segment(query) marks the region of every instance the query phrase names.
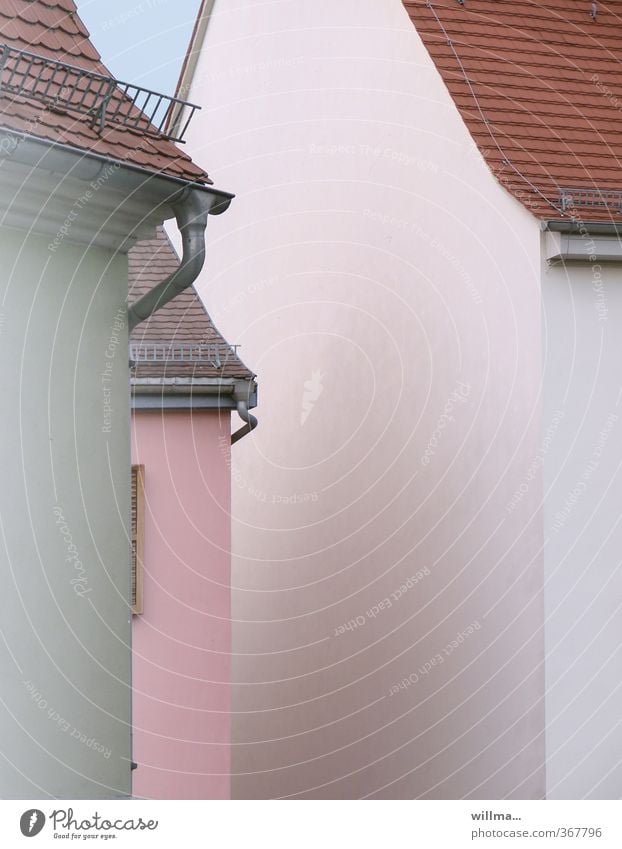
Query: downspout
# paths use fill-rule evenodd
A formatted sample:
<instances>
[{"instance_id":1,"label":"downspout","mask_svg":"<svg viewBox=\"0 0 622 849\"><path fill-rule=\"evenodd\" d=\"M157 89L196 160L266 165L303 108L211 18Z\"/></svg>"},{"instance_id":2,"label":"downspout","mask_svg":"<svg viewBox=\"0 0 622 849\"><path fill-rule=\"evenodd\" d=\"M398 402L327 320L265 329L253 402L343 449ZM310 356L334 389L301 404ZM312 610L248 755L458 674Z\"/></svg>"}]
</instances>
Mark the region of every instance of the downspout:
<instances>
[{"instance_id":1,"label":"downspout","mask_svg":"<svg viewBox=\"0 0 622 849\"><path fill-rule=\"evenodd\" d=\"M155 173L144 168L63 144L53 143L22 133L2 129L0 133L0 162L5 159L33 168L40 167L51 173L66 174L85 181L94 181L104 170L112 167L113 173L108 182L111 187L118 188L115 181L116 169L122 169L125 191L130 178L131 194L143 189L153 192L152 208L163 206L173 210L182 238L183 251L180 266L175 272L148 292L128 309L128 325L130 331L194 282L202 269L205 259L205 232L208 214L219 215L228 208L234 195L203 185L189 185L188 181Z\"/></svg>"},{"instance_id":2,"label":"downspout","mask_svg":"<svg viewBox=\"0 0 622 849\"><path fill-rule=\"evenodd\" d=\"M182 239L183 252L179 268L163 281L155 286L128 309L128 326L130 332L139 324L194 283L201 271L204 264L206 252L205 235L208 214L218 214L229 205L230 198L214 205L214 198L200 192L192 192L172 207ZM231 444L235 443L253 430L258 424L258 419L249 412L247 400L237 399L237 413L246 424L231 435Z\"/></svg>"},{"instance_id":3,"label":"downspout","mask_svg":"<svg viewBox=\"0 0 622 849\"><path fill-rule=\"evenodd\" d=\"M249 412L247 402L242 400L238 400L237 405L237 412L240 417L246 424L231 435L231 443L232 445L249 433L257 426L258 422L256 417Z\"/></svg>"},{"instance_id":4,"label":"downspout","mask_svg":"<svg viewBox=\"0 0 622 849\"><path fill-rule=\"evenodd\" d=\"M222 211L222 204L214 205L215 198L201 192L191 191L172 206L182 239L183 250L179 268L165 279L154 287L131 306L128 311L128 324L130 332L139 324L194 283L199 275L204 264L206 252L205 235L208 213L217 214Z\"/></svg>"}]
</instances>

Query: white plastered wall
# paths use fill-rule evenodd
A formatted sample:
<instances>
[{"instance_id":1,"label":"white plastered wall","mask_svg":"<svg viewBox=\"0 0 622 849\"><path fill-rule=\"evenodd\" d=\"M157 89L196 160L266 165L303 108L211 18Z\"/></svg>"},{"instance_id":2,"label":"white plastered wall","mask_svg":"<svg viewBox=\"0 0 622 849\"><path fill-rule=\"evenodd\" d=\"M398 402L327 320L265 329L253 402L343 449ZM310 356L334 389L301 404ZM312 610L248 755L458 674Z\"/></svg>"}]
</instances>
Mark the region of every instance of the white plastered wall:
<instances>
[{"instance_id":1,"label":"white plastered wall","mask_svg":"<svg viewBox=\"0 0 622 849\"><path fill-rule=\"evenodd\" d=\"M260 376L259 428L233 449L234 648L233 795L238 797L539 798L544 794L543 620L541 487L537 476L511 506L541 444L540 250L537 222L492 179L400 2L217 2L189 98L204 105L189 132L189 151L208 166L217 184L238 194L227 214L209 223L209 256L199 289L218 326Z\"/></svg>"},{"instance_id":2,"label":"white plastered wall","mask_svg":"<svg viewBox=\"0 0 622 849\"><path fill-rule=\"evenodd\" d=\"M619 284L622 265L589 260L591 237L584 237L586 261L542 268L543 330L545 366L543 424L547 446L544 462L545 507L546 647L547 795L551 798L619 798L622 785L622 767L620 763L622 703L620 637L622 622L622 473L622 371L622 290Z\"/></svg>"}]
</instances>

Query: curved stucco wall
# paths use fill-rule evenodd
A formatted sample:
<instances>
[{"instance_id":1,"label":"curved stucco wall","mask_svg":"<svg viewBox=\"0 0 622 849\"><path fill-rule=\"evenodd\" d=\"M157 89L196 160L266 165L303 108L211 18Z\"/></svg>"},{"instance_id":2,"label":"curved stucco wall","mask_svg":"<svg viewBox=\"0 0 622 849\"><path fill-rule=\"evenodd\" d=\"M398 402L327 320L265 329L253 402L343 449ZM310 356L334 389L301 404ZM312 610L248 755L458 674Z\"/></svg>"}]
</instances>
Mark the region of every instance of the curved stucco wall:
<instances>
[{"instance_id":1,"label":"curved stucco wall","mask_svg":"<svg viewBox=\"0 0 622 849\"><path fill-rule=\"evenodd\" d=\"M544 792L542 593L541 487L536 474L515 498L540 448L540 340L538 223L491 178L400 2L235 2L217 0L189 98L204 104L191 129L188 148L236 198L227 214L210 222L208 260L199 291L221 330L260 375L259 428L233 451L233 795L240 797L540 797Z\"/></svg>"}]
</instances>

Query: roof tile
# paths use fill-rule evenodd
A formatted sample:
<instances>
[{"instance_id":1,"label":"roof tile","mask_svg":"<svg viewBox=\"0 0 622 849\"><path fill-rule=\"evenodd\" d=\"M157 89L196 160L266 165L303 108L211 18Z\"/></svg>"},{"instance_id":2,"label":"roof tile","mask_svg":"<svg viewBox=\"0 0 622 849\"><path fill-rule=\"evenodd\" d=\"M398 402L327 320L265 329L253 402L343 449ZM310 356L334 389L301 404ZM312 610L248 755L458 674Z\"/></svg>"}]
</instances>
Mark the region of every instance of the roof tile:
<instances>
[{"instance_id":1,"label":"roof tile","mask_svg":"<svg viewBox=\"0 0 622 849\"><path fill-rule=\"evenodd\" d=\"M127 103L128 112L138 120L136 129L107 124L100 134L98 127L90 127L90 118L69 108L63 114L35 99L13 95L5 91L0 93L0 125L54 142L67 144L88 151L93 150L114 160L126 162L155 172L201 183L212 183L207 174L173 143L155 133L147 119L118 89L111 100L111 109L120 103ZM25 50L96 73L111 76L100 60L100 55L89 40L87 31L79 17L73 0L0 0L0 42L21 50ZM7 79L14 65L10 60L2 74L2 80ZM149 144L141 148L136 138L149 139ZM69 82L77 80L75 75L70 75ZM30 83L35 90L37 84L34 79ZM25 131L24 123L31 124Z\"/></svg>"},{"instance_id":2,"label":"roof tile","mask_svg":"<svg viewBox=\"0 0 622 849\"><path fill-rule=\"evenodd\" d=\"M599 3L596 22L589 15L591 4L585 0L550 0L545 4L531 0L515 0L501 3L496 0L467 0L463 5L453 0L402 0L475 141L495 175L530 211L542 218L562 217L558 193L562 187L622 190L620 163L622 154L622 22L613 3ZM621 215L609 209L590 209L589 220L619 219Z\"/></svg>"},{"instance_id":3,"label":"roof tile","mask_svg":"<svg viewBox=\"0 0 622 849\"><path fill-rule=\"evenodd\" d=\"M136 343L163 342L168 344L199 343L219 346L221 363L220 368L206 362L185 364L175 361L153 364L138 363L131 372L135 378L150 377L239 378L249 380L255 377L232 350L227 350L227 343L212 322L194 288L190 287L156 312L148 319L137 326L131 334L131 341ZM140 241L130 249L128 256L129 270L129 300L131 304L179 267L179 260L163 229L158 227L156 239Z\"/></svg>"}]
</instances>

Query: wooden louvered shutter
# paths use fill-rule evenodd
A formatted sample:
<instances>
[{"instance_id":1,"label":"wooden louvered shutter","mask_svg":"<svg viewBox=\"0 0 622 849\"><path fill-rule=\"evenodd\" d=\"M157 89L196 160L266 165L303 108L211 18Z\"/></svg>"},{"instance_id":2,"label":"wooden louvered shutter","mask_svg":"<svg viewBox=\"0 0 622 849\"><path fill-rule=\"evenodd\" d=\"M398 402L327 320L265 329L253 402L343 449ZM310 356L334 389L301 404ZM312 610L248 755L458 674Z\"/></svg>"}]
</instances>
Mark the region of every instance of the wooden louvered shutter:
<instances>
[{"instance_id":1,"label":"wooden louvered shutter","mask_svg":"<svg viewBox=\"0 0 622 849\"><path fill-rule=\"evenodd\" d=\"M131 563L131 605L133 614L143 614L143 560L144 538L144 465L133 465L131 471L131 550L132 554Z\"/></svg>"}]
</instances>

